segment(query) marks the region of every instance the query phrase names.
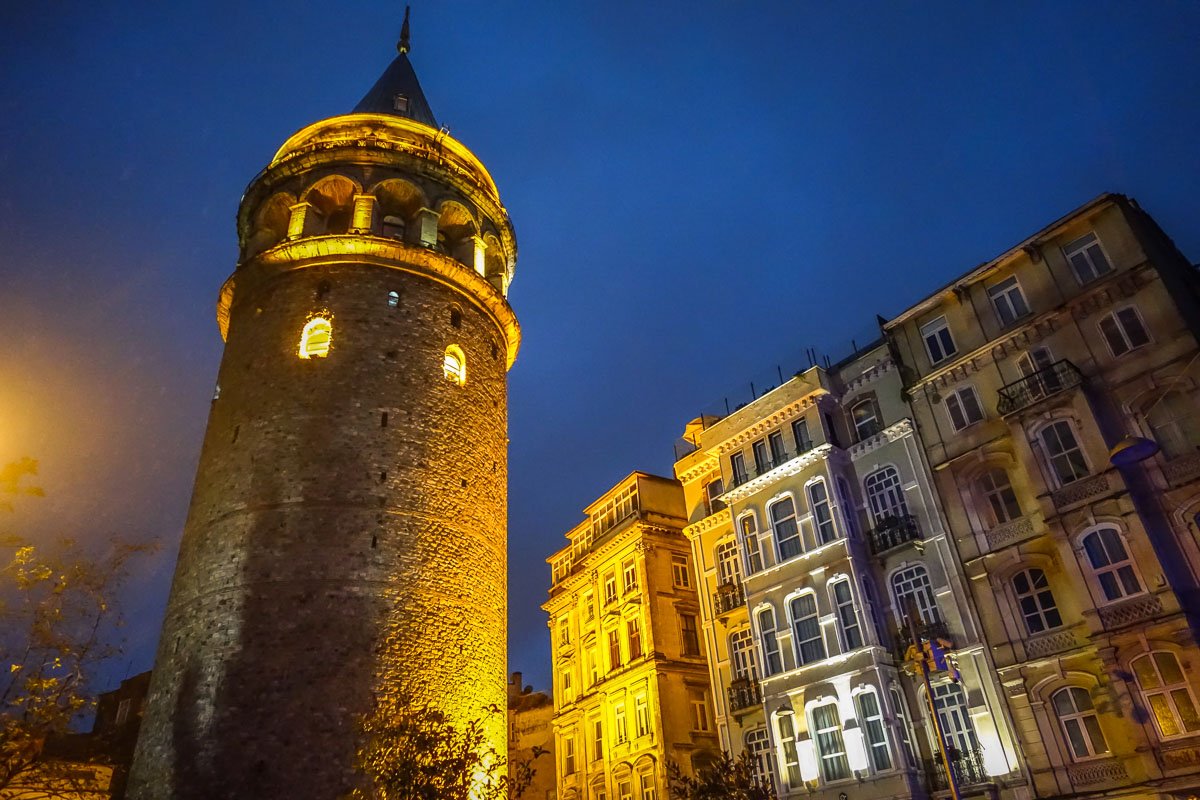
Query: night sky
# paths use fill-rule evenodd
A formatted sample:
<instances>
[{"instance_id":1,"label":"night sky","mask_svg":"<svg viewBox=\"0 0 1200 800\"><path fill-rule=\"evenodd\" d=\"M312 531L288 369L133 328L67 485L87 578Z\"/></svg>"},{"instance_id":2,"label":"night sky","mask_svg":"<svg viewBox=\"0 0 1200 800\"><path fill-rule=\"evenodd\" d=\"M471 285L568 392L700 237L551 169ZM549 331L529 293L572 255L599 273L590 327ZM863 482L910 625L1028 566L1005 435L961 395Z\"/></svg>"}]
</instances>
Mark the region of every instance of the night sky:
<instances>
[{"instance_id":1,"label":"night sky","mask_svg":"<svg viewBox=\"0 0 1200 800\"><path fill-rule=\"evenodd\" d=\"M694 416L800 367L807 346L836 358L874 336L874 314L891 315L1105 190L1134 195L1194 261L1200 253L1200 3L915 4L607 2L425 2L413 8L413 62L436 116L490 168L516 227L520 254L510 299L524 325L524 345L510 376L510 666L540 688L549 686L549 639L541 606L549 585L548 557L593 499L635 468L670 475L673 441ZM349 111L393 58L402 7L393 2L74 3L53 1L0 6L0 464L28 454L38 459L47 499L29 502L4 524L37 539L64 534L99 546L113 534L162 538L163 550L127 600L129 654L112 679L150 668L223 344L213 315L217 292L236 260L235 213L242 190L290 134L313 121Z\"/></svg>"}]
</instances>

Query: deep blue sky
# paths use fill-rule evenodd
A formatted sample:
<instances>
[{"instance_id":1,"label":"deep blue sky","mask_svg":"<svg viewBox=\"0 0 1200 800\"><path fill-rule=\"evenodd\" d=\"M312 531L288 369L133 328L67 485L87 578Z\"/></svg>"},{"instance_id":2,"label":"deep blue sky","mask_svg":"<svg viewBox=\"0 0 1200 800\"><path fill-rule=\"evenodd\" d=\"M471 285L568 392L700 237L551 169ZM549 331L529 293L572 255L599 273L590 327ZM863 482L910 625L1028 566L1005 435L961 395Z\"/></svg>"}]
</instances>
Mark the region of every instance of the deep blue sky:
<instances>
[{"instance_id":1,"label":"deep blue sky","mask_svg":"<svg viewBox=\"0 0 1200 800\"><path fill-rule=\"evenodd\" d=\"M670 474L673 441L689 418L756 379L803 366L799 354L812 345L836 358L871 334L875 313L890 315L1105 190L1138 198L1193 260L1200 258L1200 4L1177 2L1003 4L607 2L421 3L413 10L413 61L435 113L491 170L517 228L520 256L510 298L524 326L524 346L510 377L510 666L546 688L550 649L542 611L550 576L544 562L590 501L634 468ZM131 601L129 673L150 666L221 351L213 302L236 257L235 212L243 188L291 133L312 121L349 110L391 60L402 9L385 0L184 3L6 3L0 11L0 414L0 463L25 454L39 458L47 496L10 521L23 533L100 541L114 532L162 537L164 552Z\"/></svg>"}]
</instances>

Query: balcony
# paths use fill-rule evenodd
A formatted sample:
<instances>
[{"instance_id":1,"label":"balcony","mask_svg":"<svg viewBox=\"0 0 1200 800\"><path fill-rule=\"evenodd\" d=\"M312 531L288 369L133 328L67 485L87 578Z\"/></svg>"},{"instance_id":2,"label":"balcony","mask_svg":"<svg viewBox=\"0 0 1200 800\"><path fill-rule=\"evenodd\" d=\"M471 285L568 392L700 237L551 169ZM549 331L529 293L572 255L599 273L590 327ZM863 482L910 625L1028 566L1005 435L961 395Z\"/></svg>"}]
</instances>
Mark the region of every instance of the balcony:
<instances>
[{"instance_id":1,"label":"balcony","mask_svg":"<svg viewBox=\"0 0 1200 800\"><path fill-rule=\"evenodd\" d=\"M967 787L989 783L991 779L985 771L982 754L978 749L958 750L951 747L948 754L951 769L960 789ZM925 771L930 792L949 790L949 783L945 764L939 755L934 758L925 760Z\"/></svg>"},{"instance_id":2,"label":"balcony","mask_svg":"<svg viewBox=\"0 0 1200 800\"><path fill-rule=\"evenodd\" d=\"M714 595L714 607L715 615L719 617L727 614L744 605L744 593L742 587L739 583L726 583L719 586Z\"/></svg>"},{"instance_id":3,"label":"balcony","mask_svg":"<svg viewBox=\"0 0 1200 800\"><path fill-rule=\"evenodd\" d=\"M925 640L934 640L939 639L954 642L946 622L938 617L931 621L919 620L915 626L918 638ZM896 654L900 659L904 659L909 647L915 643L907 626L906 626L895 631Z\"/></svg>"},{"instance_id":4,"label":"balcony","mask_svg":"<svg viewBox=\"0 0 1200 800\"><path fill-rule=\"evenodd\" d=\"M908 542L921 540L922 536L916 519L910 515L888 517L883 520L873 529L868 533L868 544L873 555L881 555Z\"/></svg>"},{"instance_id":5,"label":"balcony","mask_svg":"<svg viewBox=\"0 0 1200 800\"><path fill-rule=\"evenodd\" d=\"M1065 359L1056 362L1000 389L998 393L997 412L1002 415L1008 415L1028 407L1039 401L1079 385L1082 381L1082 375L1074 364Z\"/></svg>"},{"instance_id":6,"label":"balcony","mask_svg":"<svg viewBox=\"0 0 1200 800\"><path fill-rule=\"evenodd\" d=\"M762 701L760 682L753 678L741 677L733 680L730 684L727 691L730 711L734 713L745 711L760 706Z\"/></svg>"}]
</instances>

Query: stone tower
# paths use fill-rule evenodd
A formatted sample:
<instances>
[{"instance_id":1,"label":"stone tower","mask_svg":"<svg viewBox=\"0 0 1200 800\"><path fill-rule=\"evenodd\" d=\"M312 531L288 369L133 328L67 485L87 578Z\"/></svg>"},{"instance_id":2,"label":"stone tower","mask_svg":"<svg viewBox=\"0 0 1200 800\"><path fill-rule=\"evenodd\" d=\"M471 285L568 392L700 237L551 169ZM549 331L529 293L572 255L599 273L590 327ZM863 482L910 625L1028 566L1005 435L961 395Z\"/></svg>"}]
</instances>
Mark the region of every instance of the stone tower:
<instances>
[{"instance_id":1,"label":"stone tower","mask_svg":"<svg viewBox=\"0 0 1200 800\"><path fill-rule=\"evenodd\" d=\"M483 717L494 752L505 753L507 374L518 349L519 327L506 298L517 254L513 230L488 171L469 150L438 127L409 61L407 18L398 55L352 113L316 122L290 137L247 188L238 213L239 264L220 292L217 317L226 342L131 778L132 798L277 798L334 800L363 779L354 769L359 719L376 700L403 687L460 723Z\"/></svg>"}]
</instances>

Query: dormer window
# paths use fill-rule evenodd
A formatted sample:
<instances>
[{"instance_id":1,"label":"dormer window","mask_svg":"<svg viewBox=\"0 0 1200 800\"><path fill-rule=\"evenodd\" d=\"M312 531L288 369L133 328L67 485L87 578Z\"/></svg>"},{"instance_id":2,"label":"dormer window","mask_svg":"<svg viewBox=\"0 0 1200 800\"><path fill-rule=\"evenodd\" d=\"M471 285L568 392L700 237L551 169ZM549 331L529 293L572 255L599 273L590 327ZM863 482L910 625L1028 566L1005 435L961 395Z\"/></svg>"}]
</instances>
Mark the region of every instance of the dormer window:
<instances>
[{"instance_id":1,"label":"dormer window","mask_svg":"<svg viewBox=\"0 0 1200 800\"><path fill-rule=\"evenodd\" d=\"M393 96L393 106L395 111L406 113L409 107L409 99L407 95L401 94L397 94Z\"/></svg>"}]
</instances>

